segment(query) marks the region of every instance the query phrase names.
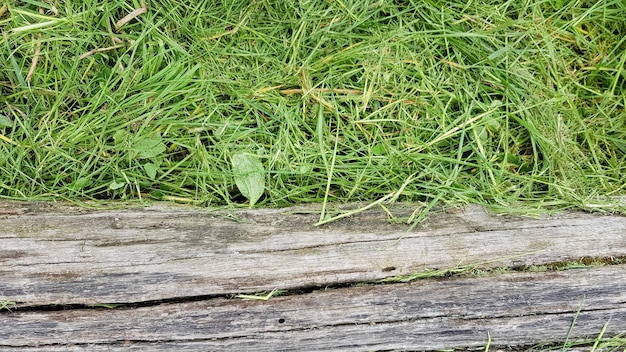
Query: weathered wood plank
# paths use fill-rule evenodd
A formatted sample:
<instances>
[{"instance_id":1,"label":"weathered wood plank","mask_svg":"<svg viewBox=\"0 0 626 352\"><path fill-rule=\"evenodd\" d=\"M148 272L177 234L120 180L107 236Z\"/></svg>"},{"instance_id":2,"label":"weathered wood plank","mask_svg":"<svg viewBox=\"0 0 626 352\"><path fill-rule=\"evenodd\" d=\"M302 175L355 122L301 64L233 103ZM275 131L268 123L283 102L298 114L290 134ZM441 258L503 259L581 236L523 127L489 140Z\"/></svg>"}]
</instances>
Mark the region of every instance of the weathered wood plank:
<instances>
[{"instance_id":1,"label":"weathered wood plank","mask_svg":"<svg viewBox=\"0 0 626 352\"><path fill-rule=\"evenodd\" d=\"M500 258L500 262L486 265L528 265L586 257L626 256L626 217L575 212L532 218L493 215L476 206L434 213L411 232L406 232L407 225L389 223L383 210L374 210L318 228L313 226L318 215L289 213L285 210L244 210L213 212L165 207L126 210L94 211L71 207L20 203L1 203L0 219L0 298L18 302L20 306L59 304L125 303L193 296L213 295L330 285L379 279L394 275L404 275L430 268L446 268ZM407 216L414 209L397 207L390 210L398 216Z\"/></svg>"},{"instance_id":2,"label":"weathered wood plank","mask_svg":"<svg viewBox=\"0 0 626 352\"><path fill-rule=\"evenodd\" d=\"M626 265L597 268L538 273L514 273L489 277L427 280L410 283L323 290L301 295L274 298L266 302L218 298L195 302L168 304L131 309L4 312L0 321L0 346L2 350L64 350L119 351L123 350L182 351L220 349L225 351L262 350L302 351L335 350L428 350L485 346L488 334L492 337L492 349L553 341L563 341L583 298L585 299L570 340L585 336L596 336L608 321L607 335L626 331Z\"/></svg>"}]
</instances>

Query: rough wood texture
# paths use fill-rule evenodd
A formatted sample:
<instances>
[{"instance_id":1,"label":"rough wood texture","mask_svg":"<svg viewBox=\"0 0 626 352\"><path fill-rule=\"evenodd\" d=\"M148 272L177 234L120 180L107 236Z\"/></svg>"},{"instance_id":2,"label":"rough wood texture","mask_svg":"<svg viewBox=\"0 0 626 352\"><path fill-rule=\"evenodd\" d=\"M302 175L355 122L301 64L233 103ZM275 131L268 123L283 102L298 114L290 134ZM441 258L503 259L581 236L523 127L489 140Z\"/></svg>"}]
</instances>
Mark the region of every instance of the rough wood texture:
<instances>
[{"instance_id":1,"label":"rough wood texture","mask_svg":"<svg viewBox=\"0 0 626 352\"><path fill-rule=\"evenodd\" d=\"M226 294L330 285L379 279L395 275L406 275L431 268L445 268L497 259L502 260L485 265L497 266L526 265L567 260L583 257L626 256L626 217L575 212L539 218L527 218L491 215L478 206L433 214L412 232L406 232L408 225L388 223L384 211L372 211L319 228L313 226L318 216L313 214L285 214L286 210L266 210L223 212L216 213L168 208L157 208L91 212L77 208L21 205L13 208L0 205L6 215L0 217L0 296L26 306L52 304L79 304L139 302L180 297ZM398 216L411 214L412 209L391 209ZM11 214L10 209L19 209L20 214Z\"/></svg>"},{"instance_id":2,"label":"rough wood texture","mask_svg":"<svg viewBox=\"0 0 626 352\"><path fill-rule=\"evenodd\" d=\"M0 310L0 349L61 351L78 350L158 350L162 351L205 350L433 349L484 346L488 330L493 338L492 345L508 346L563 339L583 295L587 298L573 337L597 334L608 320L610 334L626 330L626 274L623 265L561 272L508 274L482 278L423 280L414 283L322 290L260 302L226 298L231 294L278 289L311 289L410 274L428 269L445 268L482 262L483 267L512 266L550 263L586 257L626 257L626 217L573 212L535 218L494 215L477 206L430 213L429 218L409 233L405 224L390 223L382 210L371 210L320 228L313 226L319 216L310 213L311 207L275 210L244 210L213 212L170 207L96 211L62 205L0 202L0 300L17 301L16 310ZM87 309L82 306L103 303L136 303L135 308ZM397 217L408 217L414 209L398 205L390 210ZM52 305L65 305L66 311Z\"/></svg>"},{"instance_id":3,"label":"rough wood texture","mask_svg":"<svg viewBox=\"0 0 626 352\"><path fill-rule=\"evenodd\" d=\"M118 351L126 350L169 351L220 350L224 351L267 350L300 351L337 350L426 350L485 346L490 334L493 348L564 340L582 301L586 296L571 337L596 336L608 321L607 335L626 330L626 266L612 266L600 268L541 273L514 273L494 277L427 280L406 284L383 285L315 291L309 294L274 298L266 302L219 298L196 302L157 305L132 309L69 310L5 314L0 321L0 346L2 350L19 349L36 346L45 351L63 350Z\"/></svg>"}]
</instances>

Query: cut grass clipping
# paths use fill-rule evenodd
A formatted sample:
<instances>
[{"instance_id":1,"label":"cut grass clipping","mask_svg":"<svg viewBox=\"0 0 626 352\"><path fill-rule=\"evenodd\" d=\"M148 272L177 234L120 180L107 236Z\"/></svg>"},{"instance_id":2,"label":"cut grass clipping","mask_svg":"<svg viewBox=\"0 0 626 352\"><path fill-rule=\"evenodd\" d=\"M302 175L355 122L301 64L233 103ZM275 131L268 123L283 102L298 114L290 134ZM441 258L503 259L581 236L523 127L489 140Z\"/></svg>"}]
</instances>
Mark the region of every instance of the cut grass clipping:
<instances>
[{"instance_id":1,"label":"cut grass clipping","mask_svg":"<svg viewBox=\"0 0 626 352\"><path fill-rule=\"evenodd\" d=\"M304 202L374 202L394 193L390 200L452 204L481 203L506 211L572 207L621 211L625 208L604 199L624 194L626 182L626 46L625 3L621 0L592 2L570 1L320 1L149 1L74 1L58 3L8 0L1 4L0 69L0 197L6 199L139 200L144 199L173 200L207 206L280 206Z\"/></svg>"}]
</instances>

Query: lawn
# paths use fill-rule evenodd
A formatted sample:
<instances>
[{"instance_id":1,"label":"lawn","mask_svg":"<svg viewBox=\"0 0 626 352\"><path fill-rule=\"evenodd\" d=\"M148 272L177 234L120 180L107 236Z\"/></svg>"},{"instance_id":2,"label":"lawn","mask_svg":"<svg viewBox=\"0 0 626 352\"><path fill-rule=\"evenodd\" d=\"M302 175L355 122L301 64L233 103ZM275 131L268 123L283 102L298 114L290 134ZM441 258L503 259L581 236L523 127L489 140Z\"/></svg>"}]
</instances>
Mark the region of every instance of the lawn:
<instances>
[{"instance_id":1,"label":"lawn","mask_svg":"<svg viewBox=\"0 0 626 352\"><path fill-rule=\"evenodd\" d=\"M410 201L429 206L477 203L508 212L574 208L624 212L624 207L609 199L626 194L626 4L622 1L375 1L357 0L265 1L261 0L205 1L150 1L144 9L140 1L7 1L1 9L0 134L0 198L24 200L168 200L204 206L283 206L303 202Z\"/></svg>"}]
</instances>

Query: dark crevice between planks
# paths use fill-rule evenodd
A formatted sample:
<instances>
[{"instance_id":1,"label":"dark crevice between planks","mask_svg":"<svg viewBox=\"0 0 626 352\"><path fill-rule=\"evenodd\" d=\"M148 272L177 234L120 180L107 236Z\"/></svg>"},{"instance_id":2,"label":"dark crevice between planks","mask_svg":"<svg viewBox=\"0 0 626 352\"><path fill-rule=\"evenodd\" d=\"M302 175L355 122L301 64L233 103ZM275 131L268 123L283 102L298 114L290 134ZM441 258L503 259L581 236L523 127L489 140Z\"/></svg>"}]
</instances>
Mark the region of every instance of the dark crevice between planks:
<instances>
[{"instance_id":1,"label":"dark crevice between planks","mask_svg":"<svg viewBox=\"0 0 626 352\"><path fill-rule=\"evenodd\" d=\"M510 272L537 272L560 271L626 264L626 256L609 256L605 257L584 257L574 260L520 266L504 267L485 267L483 263L464 265L446 269L435 269L416 273L411 275L393 276L378 280L362 282L351 282L301 287L293 289L283 290L273 297L282 296L305 295L320 291L333 290L352 287L399 284L421 280L437 280L470 277L477 277L494 276ZM155 306L166 304L188 303L218 299L243 299L236 296L240 294L263 296L269 292L240 292L234 293L175 297L162 299L127 303L118 303L112 302L93 304L64 304L30 305L21 306L19 302L13 302L6 307L0 309L0 314L8 314L18 310L22 312L80 310L105 310L116 309L121 310ZM388 267L382 270L391 273L396 268Z\"/></svg>"},{"instance_id":2,"label":"dark crevice between planks","mask_svg":"<svg viewBox=\"0 0 626 352\"><path fill-rule=\"evenodd\" d=\"M230 299L234 298L235 294L224 294L220 295L203 295L176 297L163 299L126 303L108 303L86 304L59 304L37 305L19 306L20 302L14 302L18 307L7 309L0 311L0 314L5 314L14 311L26 312L43 311L49 312L54 311L77 310L109 310L114 309L121 310L156 306L164 304L186 303L204 301L222 298Z\"/></svg>"}]
</instances>

